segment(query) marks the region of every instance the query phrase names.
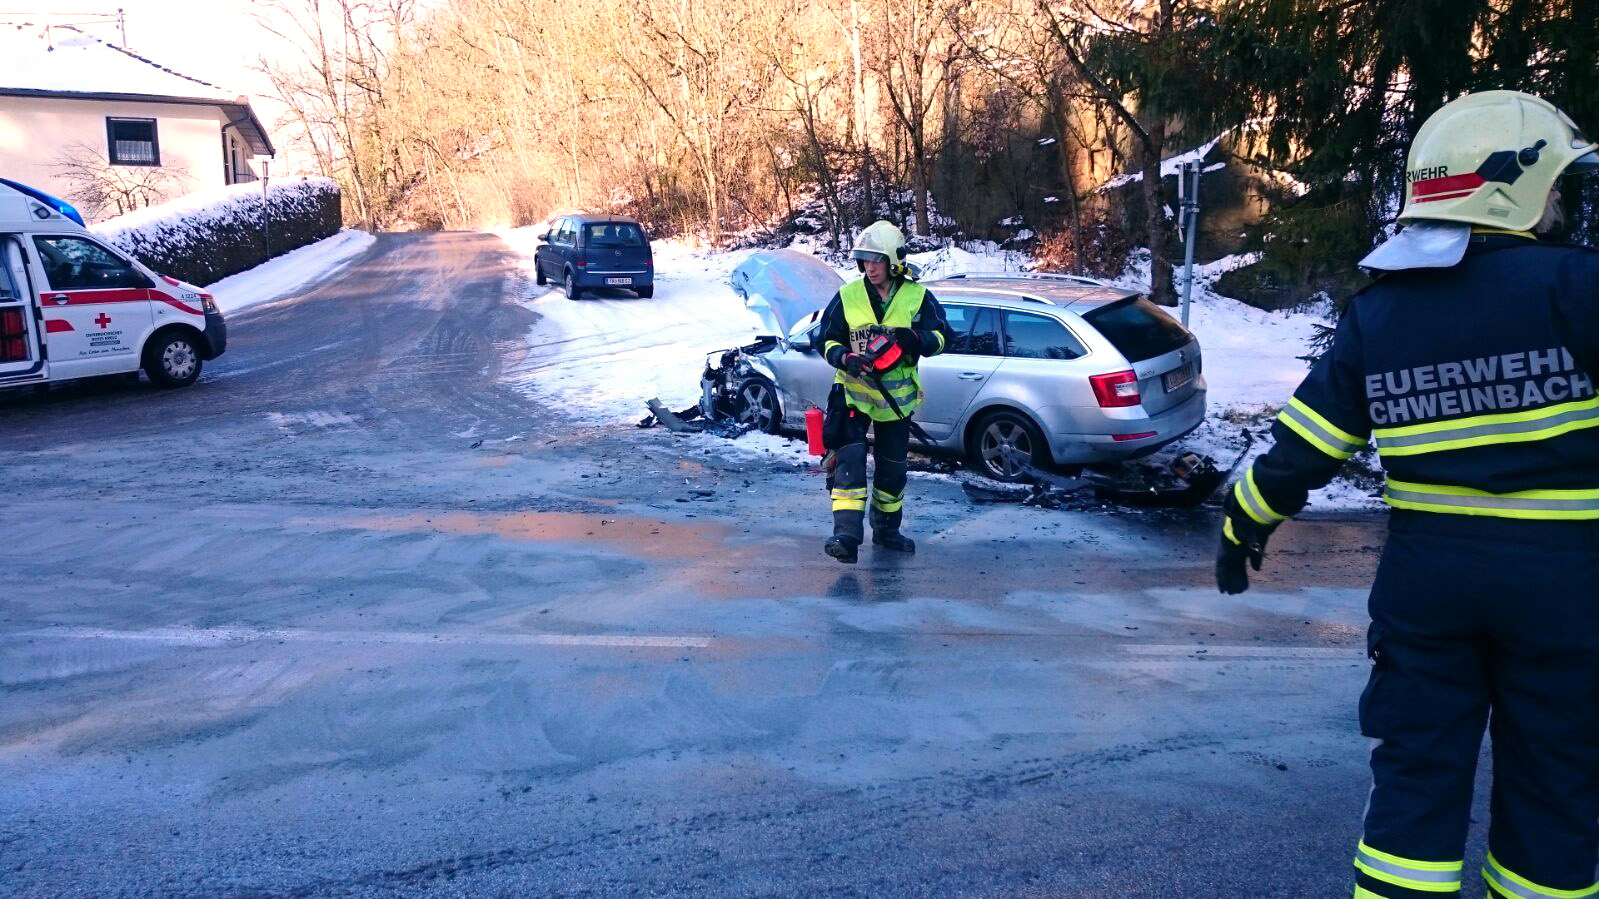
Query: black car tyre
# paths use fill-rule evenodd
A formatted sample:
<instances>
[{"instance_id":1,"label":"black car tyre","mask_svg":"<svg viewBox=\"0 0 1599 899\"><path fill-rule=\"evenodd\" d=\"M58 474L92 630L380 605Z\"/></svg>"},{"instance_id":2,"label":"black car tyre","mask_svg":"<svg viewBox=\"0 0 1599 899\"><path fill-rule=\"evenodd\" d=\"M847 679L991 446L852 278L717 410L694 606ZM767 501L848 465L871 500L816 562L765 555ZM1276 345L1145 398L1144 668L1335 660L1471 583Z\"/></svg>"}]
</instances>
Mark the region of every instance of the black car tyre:
<instances>
[{"instance_id":1,"label":"black car tyre","mask_svg":"<svg viewBox=\"0 0 1599 899\"><path fill-rule=\"evenodd\" d=\"M543 271L540 263L535 258L535 283L540 286L543 286L547 284L547 279Z\"/></svg>"},{"instance_id":2,"label":"black car tyre","mask_svg":"<svg viewBox=\"0 0 1599 899\"><path fill-rule=\"evenodd\" d=\"M201 372L202 362L199 347L193 338L181 332L170 332L157 338L147 345L143 357L143 367L152 382L161 388L173 388L187 386L195 382Z\"/></svg>"},{"instance_id":3,"label":"black car tyre","mask_svg":"<svg viewBox=\"0 0 1599 899\"><path fill-rule=\"evenodd\" d=\"M571 271L567 271L565 275L565 295L568 300L576 300L581 297L582 291L576 284L575 277Z\"/></svg>"},{"instance_id":4,"label":"black car tyre","mask_svg":"<svg viewBox=\"0 0 1599 899\"><path fill-rule=\"evenodd\" d=\"M636 292L639 298L643 298L647 299L653 297L653 285L636 288Z\"/></svg>"},{"instance_id":5,"label":"black car tyre","mask_svg":"<svg viewBox=\"0 0 1599 899\"><path fill-rule=\"evenodd\" d=\"M1039 428L1026 415L1006 410L996 410L983 416L972 429L970 442L967 448L970 461L977 472L992 479L1004 482L1016 482L1028 479L1022 464L1041 467L1048 463L1048 446ZM1008 458L1004 450L1008 445L1014 452L1014 458Z\"/></svg>"},{"instance_id":6,"label":"black car tyre","mask_svg":"<svg viewBox=\"0 0 1599 899\"><path fill-rule=\"evenodd\" d=\"M772 434L781 432L782 419L776 389L772 382L763 377L751 377L740 383L737 394L737 423L753 425L756 430Z\"/></svg>"}]
</instances>

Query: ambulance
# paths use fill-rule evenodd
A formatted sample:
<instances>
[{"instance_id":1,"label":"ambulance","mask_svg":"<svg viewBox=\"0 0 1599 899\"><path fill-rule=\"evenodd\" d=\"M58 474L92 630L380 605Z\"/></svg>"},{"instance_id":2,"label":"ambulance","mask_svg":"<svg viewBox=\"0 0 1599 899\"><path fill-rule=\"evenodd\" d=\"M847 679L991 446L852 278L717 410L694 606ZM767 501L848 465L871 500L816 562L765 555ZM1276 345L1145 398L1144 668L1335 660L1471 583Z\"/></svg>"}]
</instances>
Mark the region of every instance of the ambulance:
<instances>
[{"instance_id":1,"label":"ambulance","mask_svg":"<svg viewBox=\"0 0 1599 899\"><path fill-rule=\"evenodd\" d=\"M204 361L218 357L226 347L226 323L212 296L196 287L155 273L85 228L81 216L70 205L33 188L0 177L0 388L45 384L88 377L144 372L160 388L191 385L198 377Z\"/></svg>"}]
</instances>

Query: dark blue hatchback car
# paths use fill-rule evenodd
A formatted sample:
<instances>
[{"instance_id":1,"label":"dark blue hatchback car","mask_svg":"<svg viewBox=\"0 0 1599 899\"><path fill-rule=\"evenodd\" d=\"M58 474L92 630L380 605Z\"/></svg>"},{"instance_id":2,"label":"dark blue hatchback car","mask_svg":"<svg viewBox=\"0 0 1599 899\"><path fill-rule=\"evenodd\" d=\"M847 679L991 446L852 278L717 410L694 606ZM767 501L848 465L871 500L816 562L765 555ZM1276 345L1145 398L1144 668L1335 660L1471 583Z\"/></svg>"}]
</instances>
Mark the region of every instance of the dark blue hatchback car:
<instances>
[{"instance_id":1,"label":"dark blue hatchback car","mask_svg":"<svg viewBox=\"0 0 1599 899\"><path fill-rule=\"evenodd\" d=\"M585 290L600 288L622 288L634 290L640 298L653 296L653 259L647 233L638 222L624 217L609 215L573 215L555 219L535 254L536 283L543 285L552 280L563 284L568 299L578 299Z\"/></svg>"}]
</instances>

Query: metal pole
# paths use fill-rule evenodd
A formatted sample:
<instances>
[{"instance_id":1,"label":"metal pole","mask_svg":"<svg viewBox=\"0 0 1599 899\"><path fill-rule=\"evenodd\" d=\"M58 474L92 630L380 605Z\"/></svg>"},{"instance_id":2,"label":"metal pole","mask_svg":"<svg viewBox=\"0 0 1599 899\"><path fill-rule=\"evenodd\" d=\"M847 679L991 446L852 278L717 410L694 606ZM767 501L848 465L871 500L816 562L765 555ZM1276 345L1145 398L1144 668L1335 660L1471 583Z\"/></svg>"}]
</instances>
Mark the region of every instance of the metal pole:
<instances>
[{"instance_id":1,"label":"metal pole","mask_svg":"<svg viewBox=\"0 0 1599 899\"><path fill-rule=\"evenodd\" d=\"M1181 196L1181 220L1183 227L1185 246L1185 260L1183 272L1183 291L1181 305L1181 321L1184 326L1188 326L1192 291L1195 248L1197 241L1198 198L1202 163L1185 163L1179 177L1179 192Z\"/></svg>"},{"instance_id":2,"label":"metal pole","mask_svg":"<svg viewBox=\"0 0 1599 899\"><path fill-rule=\"evenodd\" d=\"M265 252L263 261L271 258L270 227L270 210L267 193L270 160L262 160L262 187L264 248Z\"/></svg>"}]
</instances>

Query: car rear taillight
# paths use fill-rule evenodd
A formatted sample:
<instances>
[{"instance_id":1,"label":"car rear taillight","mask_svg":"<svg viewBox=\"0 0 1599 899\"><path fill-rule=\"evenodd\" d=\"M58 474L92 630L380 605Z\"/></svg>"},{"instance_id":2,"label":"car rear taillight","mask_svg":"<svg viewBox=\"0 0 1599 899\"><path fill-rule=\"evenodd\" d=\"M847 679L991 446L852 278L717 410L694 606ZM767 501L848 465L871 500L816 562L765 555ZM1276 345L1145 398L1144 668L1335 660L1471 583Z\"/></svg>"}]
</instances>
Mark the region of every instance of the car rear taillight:
<instances>
[{"instance_id":1,"label":"car rear taillight","mask_svg":"<svg viewBox=\"0 0 1599 899\"><path fill-rule=\"evenodd\" d=\"M213 314L220 314L220 308L216 305L214 295L206 292L199 292L198 295L202 303L202 307L205 312Z\"/></svg>"},{"instance_id":2,"label":"car rear taillight","mask_svg":"<svg viewBox=\"0 0 1599 899\"><path fill-rule=\"evenodd\" d=\"M586 267L587 263L586 258L582 257L577 257L574 261L575 266L580 267Z\"/></svg>"},{"instance_id":3,"label":"car rear taillight","mask_svg":"<svg viewBox=\"0 0 1599 899\"><path fill-rule=\"evenodd\" d=\"M1112 435L1115 442L1123 442L1144 439L1157 436L1157 432L1150 431L1128 434L1120 434Z\"/></svg>"},{"instance_id":4,"label":"car rear taillight","mask_svg":"<svg viewBox=\"0 0 1599 899\"><path fill-rule=\"evenodd\" d=\"M1103 408L1125 407L1138 405L1141 400L1137 384L1137 376L1132 370L1090 376L1091 385L1098 404Z\"/></svg>"}]
</instances>

